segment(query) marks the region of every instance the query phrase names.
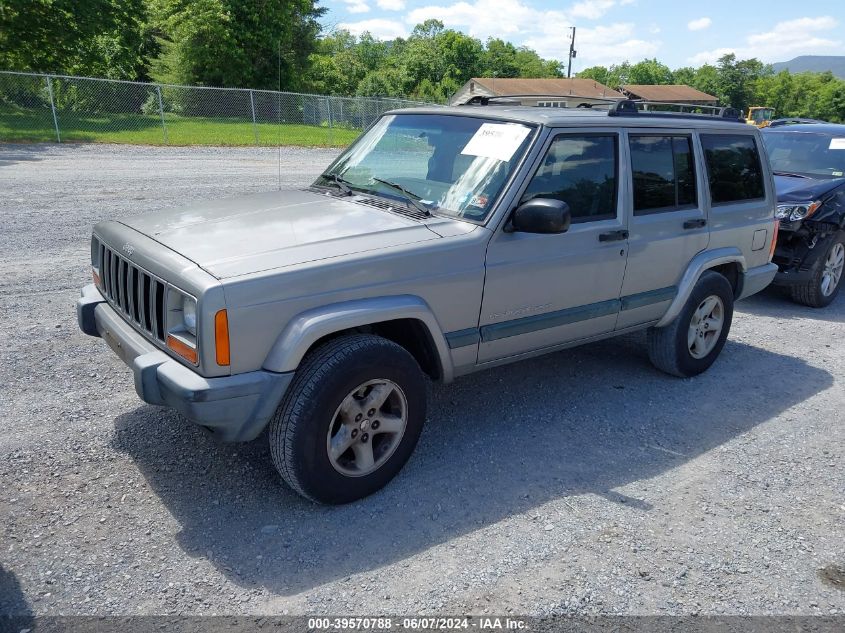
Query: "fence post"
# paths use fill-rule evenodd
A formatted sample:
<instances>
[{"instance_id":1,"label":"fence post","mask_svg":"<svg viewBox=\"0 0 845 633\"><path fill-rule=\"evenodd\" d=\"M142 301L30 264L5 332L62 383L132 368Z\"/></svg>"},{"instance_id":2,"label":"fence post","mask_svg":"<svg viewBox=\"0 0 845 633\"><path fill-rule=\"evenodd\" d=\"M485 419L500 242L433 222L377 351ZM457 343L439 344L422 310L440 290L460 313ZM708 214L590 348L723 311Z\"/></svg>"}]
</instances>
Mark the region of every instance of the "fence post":
<instances>
[{"instance_id":1,"label":"fence post","mask_svg":"<svg viewBox=\"0 0 845 633\"><path fill-rule=\"evenodd\" d=\"M260 144L259 143L258 134L256 122L255 108L254 103L253 90L249 90L250 101L251 107L254 136L256 145Z\"/></svg>"},{"instance_id":2,"label":"fence post","mask_svg":"<svg viewBox=\"0 0 845 633\"><path fill-rule=\"evenodd\" d=\"M333 135L332 110L331 97L327 95L326 100L327 111L328 131L328 144L331 145L333 141Z\"/></svg>"},{"instance_id":3,"label":"fence post","mask_svg":"<svg viewBox=\"0 0 845 633\"><path fill-rule=\"evenodd\" d=\"M160 86L156 85L156 90L159 104L160 114L163 131L163 138L165 144L169 144L163 109L163 104L161 90Z\"/></svg>"},{"instance_id":4,"label":"fence post","mask_svg":"<svg viewBox=\"0 0 845 633\"><path fill-rule=\"evenodd\" d=\"M51 78L50 76L47 76L46 79L50 100L54 125L56 133L57 138L57 142L61 143L61 140L56 110Z\"/></svg>"}]
</instances>

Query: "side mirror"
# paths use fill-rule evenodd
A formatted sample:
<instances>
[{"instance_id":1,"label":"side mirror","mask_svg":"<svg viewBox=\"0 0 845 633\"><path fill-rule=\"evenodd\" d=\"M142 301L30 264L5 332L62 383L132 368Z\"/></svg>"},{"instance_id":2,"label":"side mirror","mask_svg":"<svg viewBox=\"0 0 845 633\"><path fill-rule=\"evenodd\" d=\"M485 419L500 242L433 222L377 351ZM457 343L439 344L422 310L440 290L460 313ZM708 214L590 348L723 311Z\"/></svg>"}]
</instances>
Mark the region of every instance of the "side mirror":
<instances>
[{"instance_id":1,"label":"side mirror","mask_svg":"<svg viewBox=\"0 0 845 633\"><path fill-rule=\"evenodd\" d=\"M546 234L553 234L566 232L569 228L571 223L571 213L568 203L556 199L546 198L535 198L525 202L515 209L511 218L510 225L511 231Z\"/></svg>"}]
</instances>

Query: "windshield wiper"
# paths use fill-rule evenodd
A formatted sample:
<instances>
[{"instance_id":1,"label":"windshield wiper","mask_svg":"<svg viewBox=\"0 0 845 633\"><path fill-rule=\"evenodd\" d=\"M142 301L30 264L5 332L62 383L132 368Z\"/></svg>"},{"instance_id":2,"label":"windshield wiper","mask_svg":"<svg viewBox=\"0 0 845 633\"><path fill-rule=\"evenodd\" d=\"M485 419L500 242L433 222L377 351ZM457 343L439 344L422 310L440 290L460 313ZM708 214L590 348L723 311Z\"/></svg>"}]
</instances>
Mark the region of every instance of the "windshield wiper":
<instances>
[{"instance_id":1,"label":"windshield wiper","mask_svg":"<svg viewBox=\"0 0 845 633\"><path fill-rule=\"evenodd\" d=\"M407 201L426 216L430 217L432 214L430 209L420 202L421 198L420 196L408 190L400 184L387 180L376 177L372 177L373 181L383 184L401 192Z\"/></svg>"},{"instance_id":2,"label":"windshield wiper","mask_svg":"<svg viewBox=\"0 0 845 633\"><path fill-rule=\"evenodd\" d=\"M329 174L321 174L323 178L328 180L334 184L346 195L353 195L354 193L351 187L352 183L348 181L341 176L335 173Z\"/></svg>"},{"instance_id":3,"label":"windshield wiper","mask_svg":"<svg viewBox=\"0 0 845 633\"><path fill-rule=\"evenodd\" d=\"M792 172L777 171L773 171L774 175L800 178L809 179L810 177L806 175Z\"/></svg>"}]
</instances>

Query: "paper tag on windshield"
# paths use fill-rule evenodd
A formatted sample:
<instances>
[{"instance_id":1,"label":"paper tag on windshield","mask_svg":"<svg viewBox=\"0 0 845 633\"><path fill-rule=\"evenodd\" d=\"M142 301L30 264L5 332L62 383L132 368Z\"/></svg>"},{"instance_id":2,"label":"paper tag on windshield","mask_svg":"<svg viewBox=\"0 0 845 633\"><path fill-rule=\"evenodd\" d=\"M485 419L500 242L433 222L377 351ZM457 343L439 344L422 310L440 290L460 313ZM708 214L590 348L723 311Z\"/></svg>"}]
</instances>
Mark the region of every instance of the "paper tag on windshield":
<instances>
[{"instance_id":1,"label":"paper tag on windshield","mask_svg":"<svg viewBox=\"0 0 845 633\"><path fill-rule=\"evenodd\" d=\"M460 153L466 155L493 158L502 161L509 161L529 133L529 128L521 125L485 123L478 130Z\"/></svg>"},{"instance_id":2,"label":"paper tag on windshield","mask_svg":"<svg viewBox=\"0 0 845 633\"><path fill-rule=\"evenodd\" d=\"M829 149L832 150L845 150L845 138L832 138L830 142Z\"/></svg>"}]
</instances>

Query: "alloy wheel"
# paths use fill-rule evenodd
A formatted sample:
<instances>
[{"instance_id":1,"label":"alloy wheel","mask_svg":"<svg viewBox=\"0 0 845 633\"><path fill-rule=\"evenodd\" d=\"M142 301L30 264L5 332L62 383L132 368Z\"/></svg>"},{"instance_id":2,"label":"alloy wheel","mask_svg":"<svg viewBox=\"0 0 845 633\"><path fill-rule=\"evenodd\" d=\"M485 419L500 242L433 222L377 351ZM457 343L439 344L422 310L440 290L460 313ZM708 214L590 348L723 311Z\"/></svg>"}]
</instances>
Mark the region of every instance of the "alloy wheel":
<instances>
[{"instance_id":1,"label":"alloy wheel","mask_svg":"<svg viewBox=\"0 0 845 633\"><path fill-rule=\"evenodd\" d=\"M707 356L716 346L723 328L725 312L724 304L721 298L715 295L710 295L703 300L693 313L690 323L687 340L689 352L695 359L701 359Z\"/></svg>"},{"instance_id":2,"label":"alloy wheel","mask_svg":"<svg viewBox=\"0 0 845 633\"><path fill-rule=\"evenodd\" d=\"M385 379L369 380L358 386L346 396L336 411L327 435L327 450L330 461L335 469L346 476L359 477L372 473L387 461L399 445L406 429L408 417L408 405L406 396L397 383Z\"/></svg>"},{"instance_id":3,"label":"alloy wheel","mask_svg":"<svg viewBox=\"0 0 845 633\"><path fill-rule=\"evenodd\" d=\"M829 297L836 289L841 279L845 262L845 246L842 242L838 242L833 245L825 261L821 281L821 291L824 296Z\"/></svg>"}]
</instances>

